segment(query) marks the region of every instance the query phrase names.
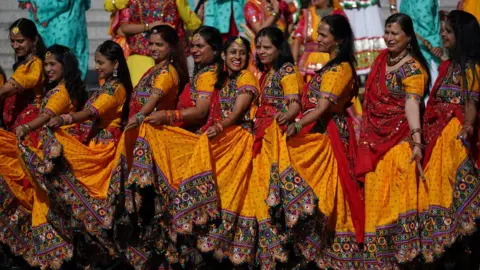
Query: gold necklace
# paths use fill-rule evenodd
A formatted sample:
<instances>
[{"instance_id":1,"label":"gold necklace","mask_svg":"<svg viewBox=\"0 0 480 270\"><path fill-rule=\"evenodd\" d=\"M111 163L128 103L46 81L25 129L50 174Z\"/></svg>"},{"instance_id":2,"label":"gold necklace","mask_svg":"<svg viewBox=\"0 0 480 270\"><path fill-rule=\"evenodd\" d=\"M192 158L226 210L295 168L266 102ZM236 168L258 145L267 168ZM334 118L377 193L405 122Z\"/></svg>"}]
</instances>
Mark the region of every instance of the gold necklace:
<instances>
[{"instance_id":1,"label":"gold necklace","mask_svg":"<svg viewBox=\"0 0 480 270\"><path fill-rule=\"evenodd\" d=\"M390 66L394 66L400 62L402 60L408 55L408 51L403 51L405 52L392 59L390 53L388 54L387 59L387 65Z\"/></svg>"}]
</instances>

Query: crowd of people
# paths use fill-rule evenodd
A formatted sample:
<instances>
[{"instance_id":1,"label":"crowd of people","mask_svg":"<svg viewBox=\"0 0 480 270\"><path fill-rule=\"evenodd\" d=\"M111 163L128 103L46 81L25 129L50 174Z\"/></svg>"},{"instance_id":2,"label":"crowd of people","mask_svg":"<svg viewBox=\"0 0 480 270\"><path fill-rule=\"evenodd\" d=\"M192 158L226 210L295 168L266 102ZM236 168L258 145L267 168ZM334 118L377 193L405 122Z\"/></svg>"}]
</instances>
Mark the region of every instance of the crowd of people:
<instances>
[{"instance_id":1,"label":"crowd of people","mask_svg":"<svg viewBox=\"0 0 480 270\"><path fill-rule=\"evenodd\" d=\"M105 1L105 8L112 13L111 37L96 49L94 61L101 87L89 94L85 86L82 60L72 46L57 44L45 45L38 3L29 2L33 20L21 18L9 25L9 37L17 60L10 78L0 71L0 264L10 269L27 265L44 269L212 269L218 268L298 269L302 268L341 269L393 269L437 264L451 248L475 234L480 214L480 150L477 114L480 97L480 25L475 15L459 9L433 17L438 26L436 35L419 34L414 17L397 11L396 3L391 2L392 15L384 22L373 15L380 12L376 1L314 1L298 13L284 1L248 0L244 7L246 24L234 14L233 2L218 27L204 25L212 11L208 3L200 2L196 10L185 0L117 1ZM359 88L366 73L365 92L360 106ZM402 0L401 12L412 6L411 0ZM193 75L189 73L188 58L194 59ZM438 63L438 75L432 77L433 63Z\"/></svg>"}]
</instances>

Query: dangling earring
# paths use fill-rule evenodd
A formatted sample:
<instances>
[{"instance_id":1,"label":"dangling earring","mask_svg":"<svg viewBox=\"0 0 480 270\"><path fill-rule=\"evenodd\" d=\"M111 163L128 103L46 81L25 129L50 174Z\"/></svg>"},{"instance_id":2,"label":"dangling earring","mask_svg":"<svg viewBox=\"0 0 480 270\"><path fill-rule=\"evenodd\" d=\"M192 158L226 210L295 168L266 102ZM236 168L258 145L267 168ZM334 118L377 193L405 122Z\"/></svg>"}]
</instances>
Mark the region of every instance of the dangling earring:
<instances>
[{"instance_id":1,"label":"dangling earring","mask_svg":"<svg viewBox=\"0 0 480 270\"><path fill-rule=\"evenodd\" d=\"M335 48L335 52L338 54L340 51L340 46L338 43Z\"/></svg>"},{"instance_id":2,"label":"dangling earring","mask_svg":"<svg viewBox=\"0 0 480 270\"><path fill-rule=\"evenodd\" d=\"M410 50L412 49L411 43L410 42L407 46L407 49Z\"/></svg>"},{"instance_id":3,"label":"dangling earring","mask_svg":"<svg viewBox=\"0 0 480 270\"><path fill-rule=\"evenodd\" d=\"M114 69L113 73L113 77L117 77L118 76L118 72L117 69Z\"/></svg>"},{"instance_id":4,"label":"dangling earring","mask_svg":"<svg viewBox=\"0 0 480 270\"><path fill-rule=\"evenodd\" d=\"M225 61L223 67L223 72L226 72L227 70Z\"/></svg>"}]
</instances>

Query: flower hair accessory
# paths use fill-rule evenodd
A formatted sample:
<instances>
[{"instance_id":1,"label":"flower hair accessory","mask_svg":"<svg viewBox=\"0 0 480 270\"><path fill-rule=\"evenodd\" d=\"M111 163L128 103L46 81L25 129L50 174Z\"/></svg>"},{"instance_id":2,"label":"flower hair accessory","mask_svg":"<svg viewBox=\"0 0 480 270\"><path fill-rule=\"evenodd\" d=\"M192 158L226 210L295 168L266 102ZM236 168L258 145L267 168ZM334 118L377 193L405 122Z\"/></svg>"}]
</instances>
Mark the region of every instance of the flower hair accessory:
<instances>
[{"instance_id":1,"label":"flower hair accessory","mask_svg":"<svg viewBox=\"0 0 480 270\"><path fill-rule=\"evenodd\" d=\"M22 17L17 23L15 26L15 27L12 28L12 32L15 36L16 35L20 33L20 30L18 26L23 19Z\"/></svg>"},{"instance_id":2,"label":"flower hair accessory","mask_svg":"<svg viewBox=\"0 0 480 270\"><path fill-rule=\"evenodd\" d=\"M239 45L244 45L244 43L240 36L239 36L235 39L235 43L237 43Z\"/></svg>"},{"instance_id":3,"label":"flower hair accessory","mask_svg":"<svg viewBox=\"0 0 480 270\"><path fill-rule=\"evenodd\" d=\"M157 34L158 33L158 29L153 29L152 32L153 34Z\"/></svg>"}]
</instances>

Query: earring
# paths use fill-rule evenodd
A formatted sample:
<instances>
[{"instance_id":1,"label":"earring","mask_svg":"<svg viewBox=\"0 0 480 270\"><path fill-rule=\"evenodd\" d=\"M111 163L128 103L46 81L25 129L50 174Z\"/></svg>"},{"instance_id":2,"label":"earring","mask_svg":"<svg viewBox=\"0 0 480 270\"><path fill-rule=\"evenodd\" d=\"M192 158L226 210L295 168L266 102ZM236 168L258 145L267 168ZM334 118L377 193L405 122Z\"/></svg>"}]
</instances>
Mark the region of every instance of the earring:
<instances>
[{"instance_id":1,"label":"earring","mask_svg":"<svg viewBox=\"0 0 480 270\"><path fill-rule=\"evenodd\" d=\"M410 42L407 46L407 49L410 50L412 49L411 43Z\"/></svg>"},{"instance_id":2,"label":"earring","mask_svg":"<svg viewBox=\"0 0 480 270\"><path fill-rule=\"evenodd\" d=\"M117 69L114 69L113 73L113 77L117 77L118 76L118 72Z\"/></svg>"},{"instance_id":3,"label":"earring","mask_svg":"<svg viewBox=\"0 0 480 270\"><path fill-rule=\"evenodd\" d=\"M227 71L226 67L226 63L224 61L223 70L225 73Z\"/></svg>"},{"instance_id":4,"label":"earring","mask_svg":"<svg viewBox=\"0 0 480 270\"><path fill-rule=\"evenodd\" d=\"M338 43L335 48L336 53L338 54L340 51L340 46Z\"/></svg>"}]
</instances>

